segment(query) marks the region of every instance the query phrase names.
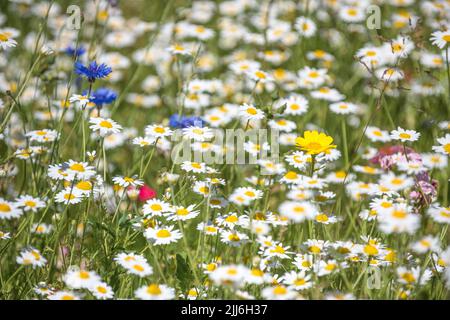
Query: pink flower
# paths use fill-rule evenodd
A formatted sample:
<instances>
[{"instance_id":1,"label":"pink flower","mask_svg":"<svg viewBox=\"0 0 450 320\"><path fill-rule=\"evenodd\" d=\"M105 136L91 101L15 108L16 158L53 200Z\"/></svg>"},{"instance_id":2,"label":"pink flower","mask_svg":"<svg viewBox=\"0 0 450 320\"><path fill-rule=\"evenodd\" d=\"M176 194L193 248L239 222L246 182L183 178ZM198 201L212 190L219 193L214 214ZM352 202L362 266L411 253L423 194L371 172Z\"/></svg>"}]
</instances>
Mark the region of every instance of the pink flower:
<instances>
[{"instance_id":1,"label":"pink flower","mask_svg":"<svg viewBox=\"0 0 450 320\"><path fill-rule=\"evenodd\" d=\"M138 200L142 202L155 198L157 195L156 191L148 186L144 184L139 190Z\"/></svg>"}]
</instances>

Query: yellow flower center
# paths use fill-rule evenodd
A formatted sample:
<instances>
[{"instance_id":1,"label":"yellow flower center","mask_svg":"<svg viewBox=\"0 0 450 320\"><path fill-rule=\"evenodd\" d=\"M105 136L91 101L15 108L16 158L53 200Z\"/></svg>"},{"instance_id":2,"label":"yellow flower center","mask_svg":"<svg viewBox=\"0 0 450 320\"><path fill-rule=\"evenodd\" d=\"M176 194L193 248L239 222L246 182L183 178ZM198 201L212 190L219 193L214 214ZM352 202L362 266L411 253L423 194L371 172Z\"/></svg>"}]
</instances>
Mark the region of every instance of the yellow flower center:
<instances>
[{"instance_id":1,"label":"yellow flower center","mask_svg":"<svg viewBox=\"0 0 450 320\"><path fill-rule=\"evenodd\" d=\"M70 166L70 169L74 171L83 172L85 171L85 169L83 165L79 163L75 163Z\"/></svg>"},{"instance_id":2,"label":"yellow flower center","mask_svg":"<svg viewBox=\"0 0 450 320\"><path fill-rule=\"evenodd\" d=\"M246 112L247 110L247 114L248 113L252 115L256 115L257 113L256 109L254 108L247 108Z\"/></svg>"},{"instance_id":3,"label":"yellow flower center","mask_svg":"<svg viewBox=\"0 0 450 320\"><path fill-rule=\"evenodd\" d=\"M9 38L7 34L5 33L0 33L0 40L1 42L5 42L9 40Z\"/></svg>"},{"instance_id":4,"label":"yellow flower center","mask_svg":"<svg viewBox=\"0 0 450 320\"><path fill-rule=\"evenodd\" d=\"M273 289L273 293L276 295L283 295L287 293L287 289L283 286L277 286Z\"/></svg>"},{"instance_id":5,"label":"yellow flower center","mask_svg":"<svg viewBox=\"0 0 450 320\"><path fill-rule=\"evenodd\" d=\"M388 208L392 207L392 203L388 202L382 202L380 205L384 208Z\"/></svg>"},{"instance_id":6,"label":"yellow flower center","mask_svg":"<svg viewBox=\"0 0 450 320\"><path fill-rule=\"evenodd\" d=\"M409 272L407 272L401 275L402 279L409 283L413 283L415 280L415 278L413 274Z\"/></svg>"},{"instance_id":7,"label":"yellow flower center","mask_svg":"<svg viewBox=\"0 0 450 320\"><path fill-rule=\"evenodd\" d=\"M407 213L405 211L401 210L394 210L392 214L392 216L399 219L403 219L407 217Z\"/></svg>"},{"instance_id":8,"label":"yellow flower center","mask_svg":"<svg viewBox=\"0 0 450 320\"><path fill-rule=\"evenodd\" d=\"M190 165L194 168L197 169L201 169L202 167L200 163L194 162Z\"/></svg>"},{"instance_id":9,"label":"yellow flower center","mask_svg":"<svg viewBox=\"0 0 450 320\"><path fill-rule=\"evenodd\" d=\"M159 230L156 234L157 237L160 238L167 238L171 236L171 235L170 231L169 231L165 229L161 229L163 230Z\"/></svg>"},{"instance_id":10,"label":"yellow flower center","mask_svg":"<svg viewBox=\"0 0 450 320\"><path fill-rule=\"evenodd\" d=\"M249 197L255 197L255 193L252 191L246 191L244 194Z\"/></svg>"},{"instance_id":11,"label":"yellow flower center","mask_svg":"<svg viewBox=\"0 0 450 320\"><path fill-rule=\"evenodd\" d=\"M36 206L36 202L31 200L25 201L25 206L30 207L34 207Z\"/></svg>"},{"instance_id":12,"label":"yellow flower center","mask_svg":"<svg viewBox=\"0 0 450 320\"><path fill-rule=\"evenodd\" d=\"M374 246L370 244L369 244L365 246L363 250L364 250L364 254L365 253L369 256L374 256L378 254L379 253L378 249Z\"/></svg>"},{"instance_id":13,"label":"yellow flower center","mask_svg":"<svg viewBox=\"0 0 450 320\"><path fill-rule=\"evenodd\" d=\"M135 264L134 266L133 264L133 269L139 272L145 271L144 270L144 269L141 265L137 264Z\"/></svg>"},{"instance_id":14,"label":"yellow flower center","mask_svg":"<svg viewBox=\"0 0 450 320\"><path fill-rule=\"evenodd\" d=\"M240 241L240 239L238 235L234 234L230 234L228 238L230 239L228 240L235 242Z\"/></svg>"},{"instance_id":15,"label":"yellow flower center","mask_svg":"<svg viewBox=\"0 0 450 320\"><path fill-rule=\"evenodd\" d=\"M399 137L403 139L410 139L411 137L411 135L406 133L403 133L399 134Z\"/></svg>"},{"instance_id":16,"label":"yellow flower center","mask_svg":"<svg viewBox=\"0 0 450 320\"><path fill-rule=\"evenodd\" d=\"M211 272L212 271L214 271L217 267L218 266L214 263L209 263L211 264L206 265L206 269Z\"/></svg>"},{"instance_id":17,"label":"yellow flower center","mask_svg":"<svg viewBox=\"0 0 450 320\"><path fill-rule=\"evenodd\" d=\"M233 215L228 216L225 220L226 222L235 223L238 221L238 220L237 216Z\"/></svg>"},{"instance_id":18,"label":"yellow flower center","mask_svg":"<svg viewBox=\"0 0 450 320\"><path fill-rule=\"evenodd\" d=\"M450 154L450 143L447 144L443 146L444 151L448 154Z\"/></svg>"},{"instance_id":19,"label":"yellow flower center","mask_svg":"<svg viewBox=\"0 0 450 320\"><path fill-rule=\"evenodd\" d=\"M251 272L251 274L258 277L262 277L264 274L264 272L258 269L252 269Z\"/></svg>"},{"instance_id":20,"label":"yellow flower center","mask_svg":"<svg viewBox=\"0 0 450 320\"><path fill-rule=\"evenodd\" d=\"M327 222L329 219L327 215L325 214L321 214L316 216L316 221L321 222Z\"/></svg>"},{"instance_id":21,"label":"yellow flower center","mask_svg":"<svg viewBox=\"0 0 450 320\"><path fill-rule=\"evenodd\" d=\"M285 178L289 180L292 180L297 179L298 176L296 172L292 171L290 171L286 173Z\"/></svg>"},{"instance_id":22,"label":"yellow flower center","mask_svg":"<svg viewBox=\"0 0 450 320\"><path fill-rule=\"evenodd\" d=\"M69 193L68 193L64 195L64 199L69 200L73 200L75 197L73 194Z\"/></svg>"},{"instance_id":23,"label":"yellow flower center","mask_svg":"<svg viewBox=\"0 0 450 320\"><path fill-rule=\"evenodd\" d=\"M165 133L165 128L161 127L155 127L154 130L155 132L161 134Z\"/></svg>"},{"instance_id":24,"label":"yellow flower center","mask_svg":"<svg viewBox=\"0 0 450 320\"><path fill-rule=\"evenodd\" d=\"M76 184L76 188L78 188L78 189L87 191L92 189L92 185L91 182L87 181L81 181Z\"/></svg>"},{"instance_id":25,"label":"yellow flower center","mask_svg":"<svg viewBox=\"0 0 450 320\"><path fill-rule=\"evenodd\" d=\"M189 214L189 211L188 210L184 208L181 208L176 210L176 214L181 216L185 216Z\"/></svg>"},{"instance_id":26,"label":"yellow flower center","mask_svg":"<svg viewBox=\"0 0 450 320\"><path fill-rule=\"evenodd\" d=\"M285 249L282 247L278 245L270 251L273 253L283 254L285 253Z\"/></svg>"},{"instance_id":27,"label":"yellow flower center","mask_svg":"<svg viewBox=\"0 0 450 320\"><path fill-rule=\"evenodd\" d=\"M162 206L159 204L153 204L149 207L153 210L156 211L160 211L162 210Z\"/></svg>"},{"instance_id":28,"label":"yellow flower center","mask_svg":"<svg viewBox=\"0 0 450 320\"><path fill-rule=\"evenodd\" d=\"M161 290L158 284L152 284L148 286L146 291L147 291L148 294L153 295L157 295L161 294L162 291Z\"/></svg>"},{"instance_id":29,"label":"yellow flower center","mask_svg":"<svg viewBox=\"0 0 450 320\"><path fill-rule=\"evenodd\" d=\"M321 251L321 250L318 246L312 245L314 246L310 246L308 249L310 252L315 253L320 253Z\"/></svg>"},{"instance_id":30,"label":"yellow flower center","mask_svg":"<svg viewBox=\"0 0 450 320\"><path fill-rule=\"evenodd\" d=\"M264 73L260 71L256 71L255 74L255 76L261 79L265 79L266 77L265 73Z\"/></svg>"},{"instance_id":31,"label":"yellow flower center","mask_svg":"<svg viewBox=\"0 0 450 320\"><path fill-rule=\"evenodd\" d=\"M128 183L133 183L135 180L132 178L128 177L124 177L124 181Z\"/></svg>"},{"instance_id":32,"label":"yellow flower center","mask_svg":"<svg viewBox=\"0 0 450 320\"><path fill-rule=\"evenodd\" d=\"M109 121L105 120L104 120L100 122L99 125L100 126L104 128L112 129L111 128L113 127L111 123Z\"/></svg>"}]
</instances>

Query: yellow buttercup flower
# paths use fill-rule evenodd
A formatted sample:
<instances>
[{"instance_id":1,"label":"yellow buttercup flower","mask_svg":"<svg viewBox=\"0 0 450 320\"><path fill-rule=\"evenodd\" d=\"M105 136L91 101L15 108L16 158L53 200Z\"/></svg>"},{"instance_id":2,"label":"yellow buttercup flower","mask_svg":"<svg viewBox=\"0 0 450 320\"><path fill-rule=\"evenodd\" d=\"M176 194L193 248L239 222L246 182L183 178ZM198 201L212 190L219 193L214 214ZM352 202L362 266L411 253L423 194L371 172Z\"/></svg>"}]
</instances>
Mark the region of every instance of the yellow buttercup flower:
<instances>
[{"instance_id":1,"label":"yellow buttercup flower","mask_svg":"<svg viewBox=\"0 0 450 320\"><path fill-rule=\"evenodd\" d=\"M313 130L315 131L305 131L303 137L297 137L295 141L297 146L302 150L306 152L311 155L315 155L319 154L323 152L328 153L330 149L335 148L337 146L332 144L333 138L323 133L318 133L320 132Z\"/></svg>"}]
</instances>

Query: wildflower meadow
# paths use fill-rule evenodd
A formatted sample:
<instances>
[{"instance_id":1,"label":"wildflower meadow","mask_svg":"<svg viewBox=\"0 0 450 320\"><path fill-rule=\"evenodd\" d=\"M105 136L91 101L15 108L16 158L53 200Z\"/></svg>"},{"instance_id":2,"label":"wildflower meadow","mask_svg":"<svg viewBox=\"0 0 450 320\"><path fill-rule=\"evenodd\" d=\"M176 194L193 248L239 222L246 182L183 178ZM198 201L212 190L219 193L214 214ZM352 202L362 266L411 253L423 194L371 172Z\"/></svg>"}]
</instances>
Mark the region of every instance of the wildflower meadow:
<instances>
[{"instance_id":1,"label":"wildflower meadow","mask_svg":"<svg viewBox=\"0 0 450 320\"><path fill-rule=\"evenodd\" d=\"M324 299L443 300L450 299L450 201L448 160L450 152L450 0L129 0L2 0L0 4L0 299L55 300L128 299L159 300L282 300Z\"/></svg>"}]
</instances>

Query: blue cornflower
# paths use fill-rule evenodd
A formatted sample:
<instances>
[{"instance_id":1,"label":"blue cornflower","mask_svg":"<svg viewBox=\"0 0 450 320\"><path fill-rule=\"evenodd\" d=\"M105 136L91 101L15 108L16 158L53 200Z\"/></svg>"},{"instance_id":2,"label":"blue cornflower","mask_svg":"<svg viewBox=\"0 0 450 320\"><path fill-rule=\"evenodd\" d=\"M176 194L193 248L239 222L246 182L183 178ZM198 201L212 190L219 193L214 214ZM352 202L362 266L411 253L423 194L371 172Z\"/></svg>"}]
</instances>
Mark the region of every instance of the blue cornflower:
<instances>
[{"instance_id":1,"label":"blue cornflower","mask_svg":"<svg viewBox=\"0 0 450 320\"><path fill-rule=\"evenodd\" d=\"M169 118L169 126L173 128L185 128L193 126L203 127L205 125L205 121L201 118L196 116L189 116L191 117L183 116L179 117L176 113Z\"/></svg>"},{"instance_id":2,"label":"blue cornflower","mask_svg":"<svg viewBox=\"0 0 450 320\"><path fill-rule=\"evenodd\" d=\"M75 47L69 46L63 51L67 54L67 55L73 57L77 57L83 55L86 51L87 50L83 47L73 48Z\"/></svg>"},{"instance_id":3,"label":"blue cornflower","mask_svg":"<svg viewBox=\"0 0 450 320\"><path fill-rule=\"evenodd\" d=\"M112 71L111 67L110 67L103 63L99 65L96 61L91 62L87 67L85 66L81 63L77 61L75 64L75 72L78 74L87 78L89 82L93 82L97 79L103 78L109 75Z\"/></svg>"},{"instance_id":4,"label":"blue cornflower","mask_svg":"<svg viewBox=\"0 0 450 320\"><path fill-rule=\"evenodd\" d=\"M98 106L103 106L103 104L109 104L116 100L117 96L116 92L110 89L106 88L100 88L95 91L91 93L90 101L95 103ZM86 96L87 92L88 91L86 91L82 93Z\"/></svg>"}]
</instances>

